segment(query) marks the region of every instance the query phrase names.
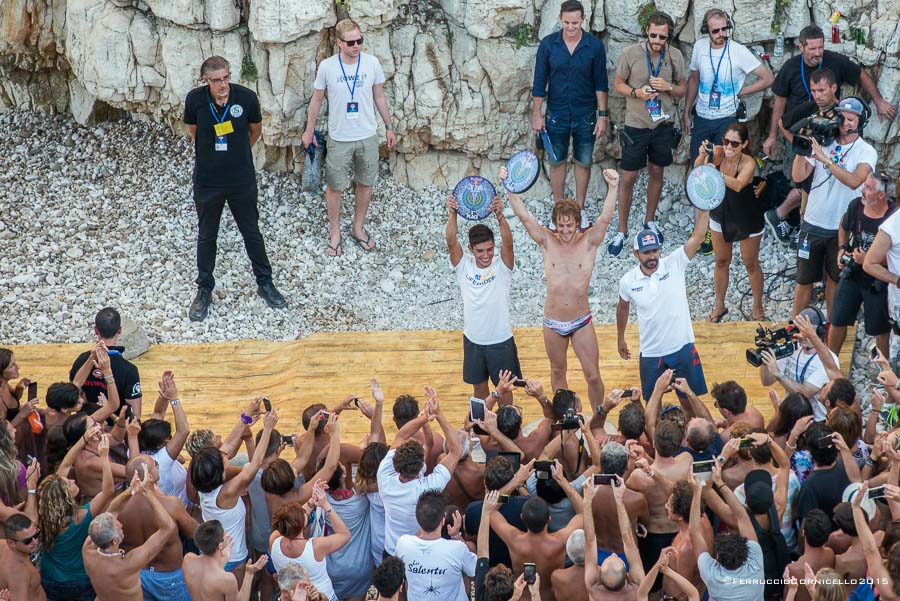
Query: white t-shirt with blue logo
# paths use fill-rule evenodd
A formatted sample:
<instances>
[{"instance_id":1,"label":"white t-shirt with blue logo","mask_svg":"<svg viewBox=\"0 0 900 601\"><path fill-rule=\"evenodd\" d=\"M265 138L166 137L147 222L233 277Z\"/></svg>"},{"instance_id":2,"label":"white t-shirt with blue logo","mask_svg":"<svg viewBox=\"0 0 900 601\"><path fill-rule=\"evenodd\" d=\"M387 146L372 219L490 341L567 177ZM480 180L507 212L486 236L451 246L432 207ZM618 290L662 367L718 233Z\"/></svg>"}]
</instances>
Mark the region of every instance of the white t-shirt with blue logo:
<instances>
[{"instance_id":1,"label":"white t-shirt with blue logo","mask_svg":"<svg viewBox=\"0 0 900 601\"><path fill-rule=\"evenodd\" d=\"M735 114L739 101L737 94L743 86L747 75L759 67L761 63L754 53L741 44L729 39L722 48L710 49L709 37L703 37L696 42L693 49L690 66L690 71L699 71L699 82L696 109L697 114L702 118L712 120L731 116ZM710 107L710 96L714 81L719 95L719 108Z\"/></svg>"},{"instance_id":2,"label":"white t-shirt with blue logo","mask_svg":"<svg viewBox=\"0 0 900 601\"><path fill-rule=\"evenodd\" d=\"M340 52L320 62L314 85L315 90L326 90L328 105L328 134L334 141L351 142L363 140L377 134L377 125L373 92L373 86L384 83L386 79L381 65L376 56L361 52L358 57L358 64L341 64ZM348 118L348 105L351 101L358 104L355 118Z\"/></svg>"},{"instance_id":3,"label":"white t-shirt with blue logo","mask_svg":"<svg viewBox=\"0 0 900 601\"><path fill-rule=\"evenodd\" d=\"M510 299L512 272L503 261L499 252L495 255L490 267L481 270L472 255L466 251L455 269L463 302L464 324L464 334L467 339L475 344L484 345L498 344L507 340L513 336L510 319Z\"/></svg>"}]
</instances>

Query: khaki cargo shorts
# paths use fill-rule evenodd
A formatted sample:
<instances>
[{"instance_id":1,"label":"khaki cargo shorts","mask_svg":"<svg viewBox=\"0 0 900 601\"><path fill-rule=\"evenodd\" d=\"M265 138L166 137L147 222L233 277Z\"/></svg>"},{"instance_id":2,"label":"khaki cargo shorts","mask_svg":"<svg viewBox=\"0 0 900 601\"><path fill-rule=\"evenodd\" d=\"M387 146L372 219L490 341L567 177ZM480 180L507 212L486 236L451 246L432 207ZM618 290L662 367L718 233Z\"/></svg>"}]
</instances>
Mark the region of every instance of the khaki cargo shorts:
<instances>
[{"instance_id":1,"label":"khaki cargo shorts","mask_svg":"<svg viewBox=\"0 0 900 601\"><path fill-rule=\"evenodd\" d=\"M325 170L326 182L329 189L341 191L346 189L351 185L350 169L352 165L356 183L365 186L372 186L376 179L378 168L378 157L379 138L377 134L359 141L347 142L334 141L329 135L327 139L327 152Z\"/></svg>"}]
</instances>

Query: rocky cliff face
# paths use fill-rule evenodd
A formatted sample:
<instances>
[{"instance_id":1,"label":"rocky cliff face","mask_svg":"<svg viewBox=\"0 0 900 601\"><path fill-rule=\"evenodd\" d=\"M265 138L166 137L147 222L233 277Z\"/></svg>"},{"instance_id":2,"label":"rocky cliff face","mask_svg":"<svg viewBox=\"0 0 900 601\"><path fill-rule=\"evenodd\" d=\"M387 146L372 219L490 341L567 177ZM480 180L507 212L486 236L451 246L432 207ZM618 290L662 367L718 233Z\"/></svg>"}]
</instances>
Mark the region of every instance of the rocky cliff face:
<instances>
[{"instance_id":1,"label":"rocky cliff face","mask_svg":"<svg viewBox=\"0 0 900 601\"><path fill-rule=\"evenodd\" d=\"M261 166L278 169L293 168L318 61L334 52L333 26L342 10L362 24L366 51L379 56L388 79L386 88L399 133L398 149L388 155L395 177L417 188L432 183L451 187L459 177L480 171L493 175L497 164L516 150L531 146L529 125L530 87L536 40L554 29L561 0L341 0L336 7L334 0L4 0L0 5L0 108L18 106L71 112L80 123L123 110L135 117L179 123L185 94L198 84L199 65L210 54L221 54L231 62L234 79L258 91L263 111L263 146L258 153ZM810 21L825 25L833 9L847 15L839 22L844 42L827 46L856 58L872 72L884 97L894 102L900 97L900 0L732 0L726 8L736 22L735 40L771 52L775 35L771 27L776 7L783 7L783 30L790 41ZM642 0L586 0L587 24L607 45L610 82L620 48L639 39ZM657 6L677 19L678 43L687 60L699 31L699 15L718 4L711 0L657 0ZM877 143L883 165L896 173L900 168L899 126L873 119L866 136ZM596 147L595 160L607 165L620 154L617 142L609 136ZM747 104L758 127L765 127L764 100L761 95ZM611 98L613 123L621 122L622 98ZM861 28L864 44L856 44L852 33ZM775 70L793 50L789 44L784 59L772 59ZM667 177L679 178L681 169L668 169ZM677 156L684 161L684 144Z\"/></svg>"}]
</instances>

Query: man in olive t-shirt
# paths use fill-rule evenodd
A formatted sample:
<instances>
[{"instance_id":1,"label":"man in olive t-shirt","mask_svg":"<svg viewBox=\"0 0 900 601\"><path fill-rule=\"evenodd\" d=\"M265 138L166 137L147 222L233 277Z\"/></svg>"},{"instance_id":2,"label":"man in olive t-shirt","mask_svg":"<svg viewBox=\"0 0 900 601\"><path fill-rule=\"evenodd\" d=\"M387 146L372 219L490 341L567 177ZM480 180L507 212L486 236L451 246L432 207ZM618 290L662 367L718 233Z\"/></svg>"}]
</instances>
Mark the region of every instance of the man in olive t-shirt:
<instances>
[{"instance_id":1,"label":"man in olive t-shirt","mask_svg":"<svg viewBox=\"0 0 900 601\"><path fill-rule=\"evenodd\" d=\"M683 57L679 50L669 44L674 33L674 21L663 13L654 13L649 18L647 28L647 40L624 48L619 56L615 79L615 91L626 98L625 127L619 132L622 149L618 232L608 246L608 252L616 257L621 252L628 234L628 215L631 207L633 186L641 170L647 165L649 176L646 212L643 229L652 229L662 241L662 233L654 218L661 194L664 168L673 163L672 144L674 139L676 114L675 98L683 97L686 92Z\"/></svg>"}]
</instances>

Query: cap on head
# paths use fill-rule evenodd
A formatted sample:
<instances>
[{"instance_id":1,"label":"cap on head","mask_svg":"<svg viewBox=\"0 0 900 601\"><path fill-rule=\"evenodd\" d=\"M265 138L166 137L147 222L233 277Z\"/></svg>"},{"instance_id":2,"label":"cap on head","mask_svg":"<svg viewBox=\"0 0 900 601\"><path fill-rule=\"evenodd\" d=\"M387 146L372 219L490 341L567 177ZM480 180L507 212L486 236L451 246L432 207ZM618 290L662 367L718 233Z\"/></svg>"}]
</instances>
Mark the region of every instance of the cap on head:
<instances>
[{"instance_id":1,"label":"cap on head","mask_svg":"<svg viewBox=\"0 0 900 601\"><path fill-rule=\"evenodd\" d=\"M863 116L865 111L864 107L861 101L854 97L848 97L841 100L836 108L840 111L853 113L859 116Z\"/></svg>"},{"instance_id":2,"label":"cap on head","mask_svg":"<svg viewBox=\"0 0 900 601\"><path fill-rule=\"evenodd\" d=\"M765 470L753 470L746 475L744 483L744 488L747 507L755 514L759 515L767 513L774 501L772 486L772 478L770 473Z\"/></svg>"},{"instance_id":3,"label":"cap on head","mask_svg":"<svg viewBox=\"0 0 900 601\"><path fill-rule=\"evenodd\" d=\"M634 240L633 249L639 252L647 252L653 250L657 250L661 248L659 237L653 230L648 229L644 229L637 234Z\"/></svg>"}]
</instances>

